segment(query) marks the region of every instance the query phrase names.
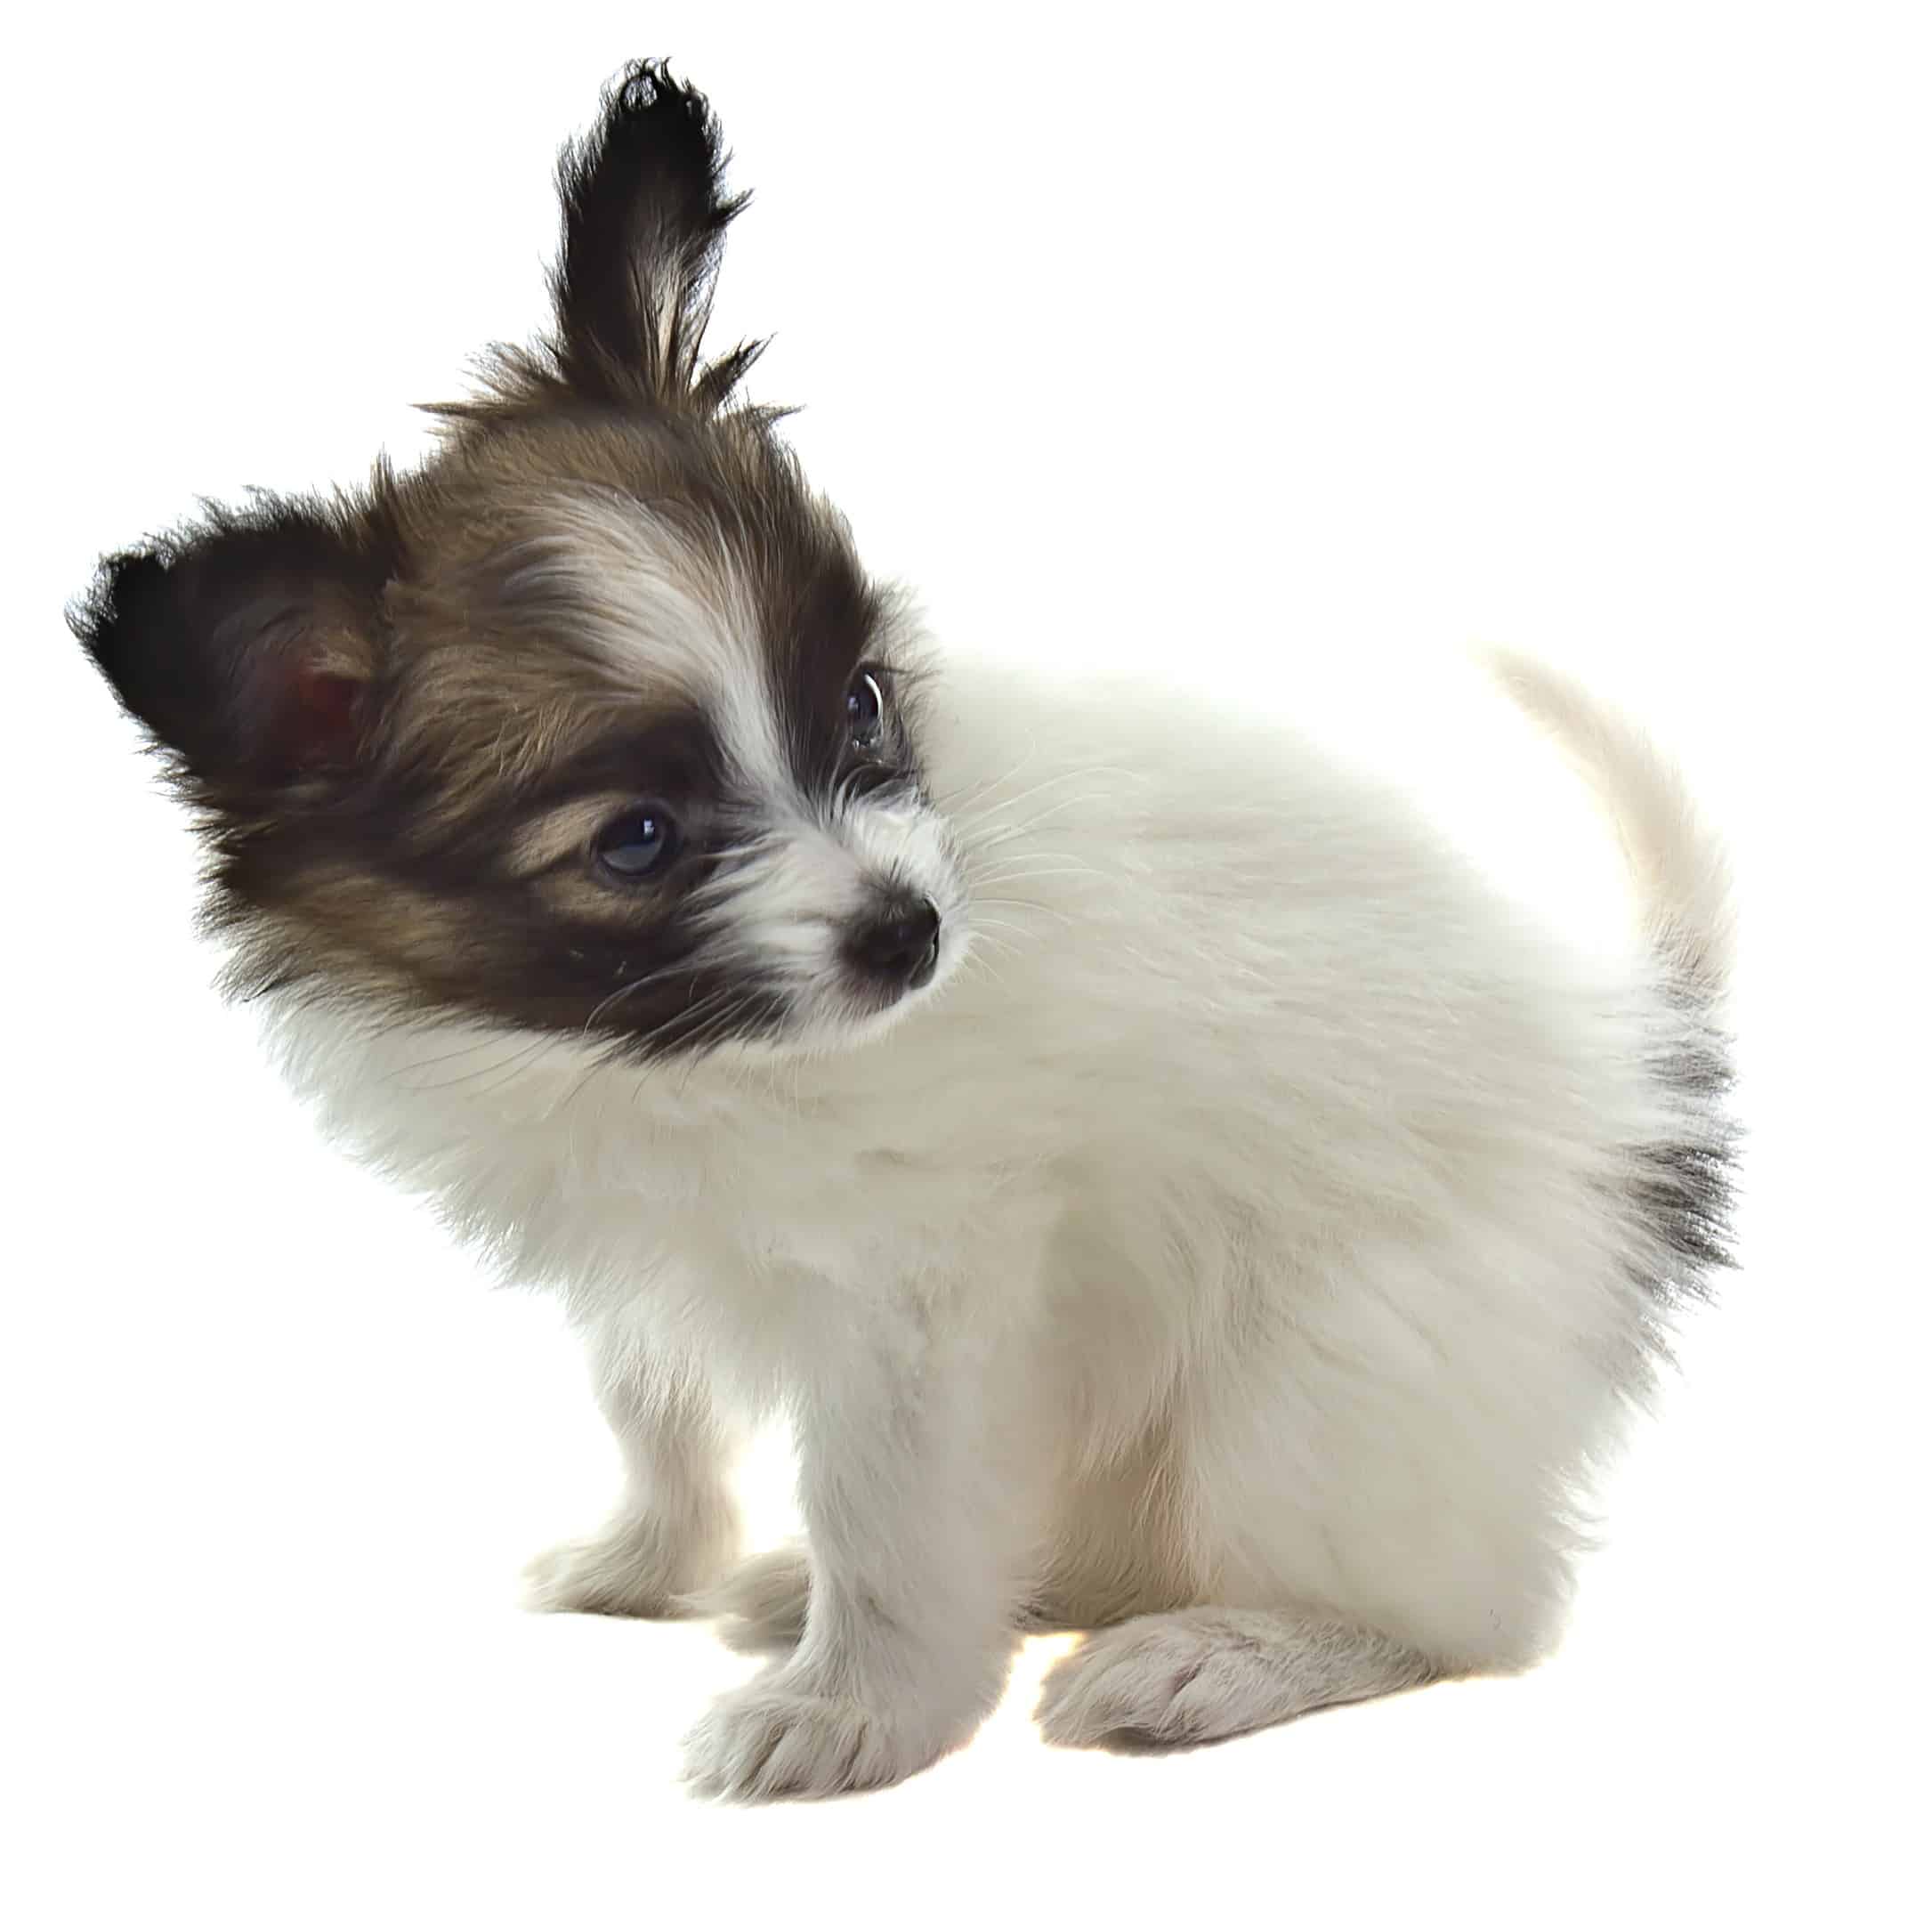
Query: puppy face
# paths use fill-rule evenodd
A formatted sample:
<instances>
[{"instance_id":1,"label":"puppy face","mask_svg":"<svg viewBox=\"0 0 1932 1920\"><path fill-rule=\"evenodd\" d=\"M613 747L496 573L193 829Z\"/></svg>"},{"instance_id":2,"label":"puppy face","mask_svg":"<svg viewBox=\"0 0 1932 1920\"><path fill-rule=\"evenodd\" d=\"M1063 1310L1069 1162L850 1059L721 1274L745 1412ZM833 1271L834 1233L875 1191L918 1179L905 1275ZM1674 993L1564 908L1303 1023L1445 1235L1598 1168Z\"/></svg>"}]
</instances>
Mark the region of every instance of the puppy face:
<instances>
[{"instance_id":1,"label":"puppy face","mask_svg":"<svg viewBox=\"0 0 1932 1920\"><path fill-rule=\"evenodd\" d=\"M444 449L422 473L400 479L381 466L361 494L229 511L109 560L74 625L125 704L150 731L213 844L211 921L237 941L242 979L599 1038L645 1056L734 1042L815 1043L877 1030L941 981L962 957L964 892L950 838L920 780L918 677L905 612L862 573L843 522L807 487L764 410L731 402L754 346L703 363L699 348L723 231L742 202L723 197L717 131L701 97L645 64L613 90L596 133L562 156L565 231L553 339L495 355L483 399L443 409Z\"/></svg>"}]
</instances>

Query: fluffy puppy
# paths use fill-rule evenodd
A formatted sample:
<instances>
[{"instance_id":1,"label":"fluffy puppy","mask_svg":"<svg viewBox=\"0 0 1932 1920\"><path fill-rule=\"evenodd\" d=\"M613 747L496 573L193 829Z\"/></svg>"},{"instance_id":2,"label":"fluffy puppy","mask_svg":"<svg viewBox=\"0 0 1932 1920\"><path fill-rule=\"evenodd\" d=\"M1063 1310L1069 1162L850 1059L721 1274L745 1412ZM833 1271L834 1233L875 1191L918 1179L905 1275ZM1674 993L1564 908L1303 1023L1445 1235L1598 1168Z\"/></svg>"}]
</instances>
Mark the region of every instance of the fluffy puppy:
<instances>
[{"instance_id":1,"label":"fluffy puppy","mask_svg":"<svg viewBox=\"0 0 1932 1920\"><path fill-rule=\"evenodd\" d=\"M227 509L108 561L75 627L124 703L150 733L208 839L208 922L232 947L230 984L264 1007L284 1069L353 1152L420 1192L515 1280L559 1291L587 1340L629 1486L609 1527L532 1569L543 1605L651 1616L708 1608L783 1656L707 1714L688 1742L690 1778L720 1794L825 1794L899 1780L965 1740L994 1702L1026 1624L1092 1630L1047 1684L1041 1720L1053 1740L1205 1741L1443 1675L1520 1668L1558 1632L1590 1473L1646 1389L1673 1309L1720 1258L1728 1134L1714 1007L1727 951L1723 866L1672 772L1628 725L1527 662L1505 677L1572 749L1619 816L1648 906L1647 941L1609 960L1565 951L1524 924L1404 803L1278 732L1242 726L1168 689L1098 693L966 662L925 663L903 603L873 580L761 410L733 397L755 347L701 357L709 285L730 220L716 128L701 96L646 62L611 90L594 133L565 150L554 337L494 356L481 397L445 408L439 453L352 494ZM796 1426L806 1543L740 1565L725 1470L747 1422L781 1409Z\"/></svg>"}]
</instances>

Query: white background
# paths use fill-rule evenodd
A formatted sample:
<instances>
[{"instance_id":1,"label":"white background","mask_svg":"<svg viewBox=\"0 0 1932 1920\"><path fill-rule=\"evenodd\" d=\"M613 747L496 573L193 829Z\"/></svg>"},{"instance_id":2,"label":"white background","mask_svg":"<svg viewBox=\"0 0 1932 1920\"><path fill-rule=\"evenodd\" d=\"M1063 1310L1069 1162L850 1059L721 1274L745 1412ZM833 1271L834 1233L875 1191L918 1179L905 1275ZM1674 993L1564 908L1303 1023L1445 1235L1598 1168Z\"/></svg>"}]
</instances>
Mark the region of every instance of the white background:
<instances>
[{"instance_id":1,"label":"white background","mask_svg":"<svg viewBox=\"0 0 1932 1920\"><path fill-rule=\"evenodd\" d=\"M1924 1891L1905 1830L1925 1816L1925 1248L1924 675L1932 520L1932 69L1919 8L1742 6L881 10L721 7L88 11L9 53L8 520L8 1271L0 1293L6 1568L0 1896L16 1914L468 1915L807 1908L845 1912L1904 1911ZM1456 650L1475 636L1543 650L1637 709L1679 752L1738 851L1749 943L1738 1004L1752 1148L1742 1271L1685 1341L1683 1377L1618 1482L1568 1649L1532 1677L1441 1687L1192 1755L1142 1760L1042 1749L1027 1715L1051 1642L1029 1649L1005 1707L969 1751L886 1795L746 1811L688 1803L674 1783L680 1729L746 1667L701 1628L537 1616L513 1604L522 1559L598 1515L616 1464L550 1308L491 1290L413 1210L315 1145L190 936L193 850L60 620L98 553L242 487L355 481L380 446L408 461L473 348L540 325L553 151L626 57L667 52L715 98L756 203L734 233L715 336L776 332L753 395L808 403L793 436L878 568L915 582L945 644L1139 664L1302 712L1388 761L1587 918L1603 844L1568 792L1467 683ZM781 1455L749 1478L757 1530L784 1527Z\"/></svg>"}]
</instances>

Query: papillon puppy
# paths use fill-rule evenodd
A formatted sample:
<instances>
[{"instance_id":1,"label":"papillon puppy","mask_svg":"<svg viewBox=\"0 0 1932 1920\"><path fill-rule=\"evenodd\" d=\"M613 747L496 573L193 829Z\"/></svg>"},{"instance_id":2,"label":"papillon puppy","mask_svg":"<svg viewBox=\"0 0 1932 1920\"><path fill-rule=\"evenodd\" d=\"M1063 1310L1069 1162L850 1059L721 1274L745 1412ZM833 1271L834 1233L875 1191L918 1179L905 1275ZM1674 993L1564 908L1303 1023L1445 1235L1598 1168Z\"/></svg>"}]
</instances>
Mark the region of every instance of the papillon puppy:
<instances>
[{"instance_id":1,"label":"papillon puppy","mask_svg":"<svg viewBox=\"0 0 1932 1920\"><path fill-rule=\"evenodd\" d=\"M1653 1377L1673 1315L1725 1259L1730 1128L1719 1002L1730 944L1724 863L1672 768L1628 722L1532 662L1503 661L1502 679L1558 738L1618 820L1645 904L1645 935L1609 959L1538 932L1403 799L1289 735L1162 689L1094 688L928 652L904 598L866 573L845 526L740 385L756 345L703 353L712 277L732 216L716 125L702 96L649 61L611 88L594 133L564 149L553 336L492 356L478 395L442 408L434 458L351 492L225 508L108 560L73 625L198 818L210 854L206 919L231 951L227 984L263 1009L283 1069L350 1150L416 1192L515 1281L555 1290L585 1336L628 1487L605 1529L535 1564L542 1607L658 1617L704 1612L774 1657L690 1735L688 1778L716 1795L824 1794L898 1781L965 1741L998 1698L1023 1631L1085 1630L1044 1687L1044 1733L1063 1744L1205 1742L1445 1676L1517 1670L1548 1649L1563 1621L1592 1478ZM780 1412L794 1424L805 1540L744 1561L726 1474L749 1425Z\"/></svg>"}]
</instances>

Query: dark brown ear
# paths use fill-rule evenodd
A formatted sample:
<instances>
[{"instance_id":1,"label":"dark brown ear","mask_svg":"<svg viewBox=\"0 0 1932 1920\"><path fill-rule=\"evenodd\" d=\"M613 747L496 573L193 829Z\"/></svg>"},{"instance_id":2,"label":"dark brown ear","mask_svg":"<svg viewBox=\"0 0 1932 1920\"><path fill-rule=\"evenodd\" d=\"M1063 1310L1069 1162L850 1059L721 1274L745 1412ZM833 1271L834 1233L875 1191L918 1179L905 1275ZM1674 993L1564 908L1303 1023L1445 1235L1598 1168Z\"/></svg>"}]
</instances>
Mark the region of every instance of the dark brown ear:
<instances>
[{"instance_id":1,"label":"dark brown ear","mask_svg":"<svg viewBox=\"0 0 1932 1920\"><path fill-rule=\"evenodd\" d=\"M204 522L105 559L90 595L69 614L69 623L124 704L190 776L213 796L284 787L353 765L365 741L381 654L382 592L397 570L398 541L380 490L374 501L264 499L245 511L212 507Z\"/></svg>"},{"instance_id":2,"label":"dark brown ear","mask_svg":"<svg viewBox=\"0 0 1932 1920\"><path fill-rule=\"evenodd\" d=\"M757 344L743 344L701 370L699 356L725 230L748 197L724 194L722 135L703 94L673 78L664 62L634 63L607 93L595 131L564 149L558 169L564 223L562 251L552 280L557 318L556 361L569 386L601 399L706 409L720 403L757 353Z\"/></svg>"}]
</instances>

